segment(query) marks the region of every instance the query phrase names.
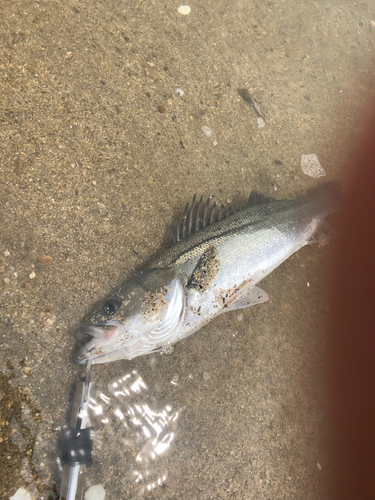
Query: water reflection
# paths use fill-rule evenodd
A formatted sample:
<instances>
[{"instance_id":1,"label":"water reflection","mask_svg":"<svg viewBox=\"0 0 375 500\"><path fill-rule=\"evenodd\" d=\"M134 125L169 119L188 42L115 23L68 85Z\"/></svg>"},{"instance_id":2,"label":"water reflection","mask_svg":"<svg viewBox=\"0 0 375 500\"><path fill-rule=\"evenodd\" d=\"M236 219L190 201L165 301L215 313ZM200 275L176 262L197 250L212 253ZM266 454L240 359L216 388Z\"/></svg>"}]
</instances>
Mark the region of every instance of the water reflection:
<instances>
[{"instance_id":1,"label":"water reflection","mask_svg":"<svg viewBox=\"0 0 375 500\"><path fill-rule=\"evenodd\" d=\"M107 438L109 434L116 445L115 455L130 453L134 464L134 483L137 487L139 494L146 491L150 491L162 485L167 480L167 472L159 461L155 463L169 449L175 437L179 412L173 409L171 404L160 407L142 378L135 370L117 379L108 385L108 394L98 390L96 400L92 400L90 405L93 415L93 423L101 442L96 445L101 449L101 453L111 452L111 444ZM177 386L178 376L174 376L171 383Z\"/></svg>"}]
</instances>

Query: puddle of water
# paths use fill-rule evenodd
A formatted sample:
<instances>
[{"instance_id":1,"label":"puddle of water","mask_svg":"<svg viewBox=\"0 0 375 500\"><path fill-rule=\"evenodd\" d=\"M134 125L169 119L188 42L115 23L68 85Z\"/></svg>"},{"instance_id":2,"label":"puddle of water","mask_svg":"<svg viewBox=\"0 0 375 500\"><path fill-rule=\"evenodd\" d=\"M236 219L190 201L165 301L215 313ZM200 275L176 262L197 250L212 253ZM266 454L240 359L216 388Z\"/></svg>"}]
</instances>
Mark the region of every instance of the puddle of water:
<instances>
[{"instance_id":1,"label":"puddle of water","mask_svg":"<svg viewBox=\"0 0 375 500\"><path fill-rule=\"evenodd\" d=\"M179 411L173 407L173 403L160 403L151 396L151 391L145 381L135 370L115 379L109 383L107 391L98 390L96 395L89 404L92 414L92 424L95 429L95 436L93 454L94 461L104 469L108 472L116 460L116 456L120 454L122 463L131 474L133 490L138 496L163 485L168 476L168 467L164 459L176 436ZM87 482L94 485L97 481L96 475L97 467L93 467L93 474L87 471ZM177 385L179 376L174 375L170 383Z\"/></svg>"}]
</instances>

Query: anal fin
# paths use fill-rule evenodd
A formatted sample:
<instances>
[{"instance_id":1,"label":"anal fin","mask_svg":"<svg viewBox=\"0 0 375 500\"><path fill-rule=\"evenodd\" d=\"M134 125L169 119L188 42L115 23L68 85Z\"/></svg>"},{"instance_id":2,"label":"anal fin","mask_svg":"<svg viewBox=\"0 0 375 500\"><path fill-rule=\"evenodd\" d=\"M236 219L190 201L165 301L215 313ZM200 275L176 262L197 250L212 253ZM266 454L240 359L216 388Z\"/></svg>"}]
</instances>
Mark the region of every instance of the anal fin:
<instances>
[{"instance_id":1,"label":"anal fin","mask_svg":"<svg viewBox=\"0 0 375 500\"><path fill-rule=\"evenodd\" d=\"M222 311L224 312L237 310L249 307L266 302L269 298L267 293L263 290L258 287L254 286L244 293L235 301Z\"/></svg>"}]
</instances>

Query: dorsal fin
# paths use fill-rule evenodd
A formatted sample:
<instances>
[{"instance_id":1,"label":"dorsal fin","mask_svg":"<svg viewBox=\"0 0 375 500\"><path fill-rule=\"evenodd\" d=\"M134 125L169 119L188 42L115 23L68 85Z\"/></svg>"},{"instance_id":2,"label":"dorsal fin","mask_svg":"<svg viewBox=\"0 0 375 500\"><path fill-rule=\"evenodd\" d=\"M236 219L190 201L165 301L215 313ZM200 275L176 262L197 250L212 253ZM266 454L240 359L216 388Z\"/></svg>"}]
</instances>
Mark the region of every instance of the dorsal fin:
<instances>
[{"instance_id":1,"label":"dorsal fin","mask_svg":"<svg viewBox=\"0 0 375 500\"><path fill-rule=\"evenodd\" d=\"M208 197L205 201L202 195L198 202L195 194L191 206L188 203L185 208L185 212L181 222L178 217L177 226L177 230L174 239L174 244L185 239L189 236L197 231L210 225L226 217L234 212L230 208L223 205L220 207L215 203L211 205Z\"/></svg>"},{"instance_id":2,"label":"dorsal fin","mask_svg":"<svg viewBox=\"0 0 375 500\"><path fill-rule=\"evenodd\" d=\"M187 203L182 221L178 217L177 224L177 229L174 238L174 244L185 239L197 231L223 219L228 216L239 211L238 209L232 210L230 206L218 206L215 201L212 205L208 197L205 201L202 195L198 202L196 195L194 195L191 206ZM250 206L275 201L275 199L253 190L250 195L246 206Z\"/></svg>"},{"instance_id":3,"label":"dorsal fin","mask_svg":"<svg viewBox=\"0 0 375 500\"><path fill-rule=\"evenodd\" d=\"M261 193L257 191L251 191L249 198L247 202L247 206L250 206L262 204L271 202L276 200L276 199L267 195Z\"/></svg>"}]
</instances>

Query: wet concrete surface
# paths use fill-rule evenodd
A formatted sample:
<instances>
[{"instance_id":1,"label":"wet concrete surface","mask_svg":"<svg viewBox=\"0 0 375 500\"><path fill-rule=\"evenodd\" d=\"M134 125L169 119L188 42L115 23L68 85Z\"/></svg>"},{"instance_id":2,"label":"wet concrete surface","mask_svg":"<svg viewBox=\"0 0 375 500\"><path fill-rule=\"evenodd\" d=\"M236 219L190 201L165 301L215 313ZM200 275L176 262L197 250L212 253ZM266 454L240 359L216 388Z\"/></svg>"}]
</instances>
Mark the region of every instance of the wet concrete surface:
<instances>
[{"instance_id":1,"label":"wet concrete surface","mask_svg":"<svg viewBox=\"0 0 375 500\"><path fill-rule=\"evenodd\" d=\"M100 2L68 1L3 3L1 7L0 84L1 106L0 151L1 231L0 498L8 499L22 485L35 498L55 498L60 483L59 458L61 427L68 421L75 383L83 378L84 369L71 363L81 318L95 302L170 243L176 219L194 193L212 196L214 201L242 204L252 188L279 197L294 197L320 182L301 173L300 155L316 152L330 179L340 177L356 163L349 146L363 139L367 100L374 92L375 7L365 2L226 2L192 3L190 15L179 15L177 2L116 1ZM86 485L103 484L108 499L152 498L159 499L329 499L333 465L328 452L329 433L325 359L329 324L329 286L331 278L329 249L310 246L301 250L261 283L271 300L254 308L224 315L176 346L173 355L154 355L92 368L102 412L95 417L94 465L88 470ZM259 129L256 112L236 91L244 86L259 103L266 124Z\"/></svg>"}]
</instances>

